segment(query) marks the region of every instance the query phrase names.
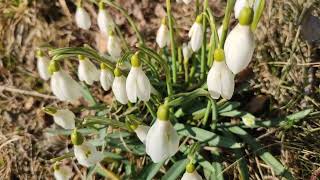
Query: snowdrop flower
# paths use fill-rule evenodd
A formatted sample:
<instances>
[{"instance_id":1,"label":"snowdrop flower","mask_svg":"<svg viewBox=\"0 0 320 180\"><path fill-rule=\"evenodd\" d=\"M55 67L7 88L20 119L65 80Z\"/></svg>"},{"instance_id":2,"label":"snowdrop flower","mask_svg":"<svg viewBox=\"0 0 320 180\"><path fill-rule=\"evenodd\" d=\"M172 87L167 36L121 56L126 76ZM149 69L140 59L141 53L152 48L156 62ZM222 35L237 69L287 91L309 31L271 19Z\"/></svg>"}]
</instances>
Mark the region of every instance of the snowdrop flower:
<instances>
[{"instance_id":1,"label":"snowdrop flower","mask_svg":"<svg viewBox=\"0 0 320 180\"><path fill-rule=\"evenodd\" d=\"M247 114L241 117L244 124L249 127L253 127L255 124L255 116L251 115L253 114L248 113Z\"/></svg>"},{"instance_id":2,"label":"snowdrop flower","mask_svg":"<svg viewBox=\"0 0 320 180\"><path fill-rule=\"evenodd\" d=\"M74 129L75 127L75 116L73 112L67 109L62 109L58 110L54 108L48 107L46 107L43 111L52 116L53 116L54 122L60 126L65 129Z\"/></svg>"},{"instance_id":3,"label":"snowdrop flower","mask_svg":"<svg viewBox=\"0 0 320 180\"><path fill-rule=\"evenodd\" d=\"M85 9L79 5L77 8L75 15L75 20L78 27L84 29L84 30L88 30L90 28L91 24L91 20L89 15Z\"/></svg>"},{"instance_id":4,"label":"snowdrop flower","mask_svg":"<svg viewBox=\"0 0 320 180\"><path fill-rule=\"evenodd\" d=\"M67 180L71 179L74 174L72 171L72 167L71 169L70 167L65 165L55 164L54 167L54 176L56 180Z\"/></svg>"},{"instance_id":5,"label":"snowdrop flower","mask_svg":"<svg viewBox=\"0 0 320 180\"><path fill-rule=\"evenodd\" d=\"M202 180L202 178L197 172L193 164L189 163L186 168L186 170L181 179L182 180Z\"/></svg>"},{"instance_id":6,"label":"snowdrop flower","mask_svg":"<svg viewBox=\"0 0 320 180\"><path fill-rule=\"evenodd\" d=\"M123 76L121 70L119 68L115 68L114 73L115 77L112 86L112 90L115 97L117 101L118 101L122 104L126 104L128 103L128 99L126 91L126 77Z\"/></svg>"},{"instance_id":7,"label":"snowdrop flower","mask_svg":"<svg viewBox=\"0 0 320 180\"><path fill-rule=\"evenodd\" d=\"M192 0L177 0L177 4L178 3L184 2L185 4L189 4Z\"/></svg>"},{"instance_id":8,"label":"snowdrop flower","mask_svg":"<svg viewBox=\"0 0 320 180\"><path fill-rule=\"evenodd\" d=\"M117 59L118 58L121 56L121 52L122 52L120 39L114 34L113 30L111 30L110 29L109 34L107 45L107 50L108 52L112 57Z\"/></svg>"},{"instance_id":9,"label":"snowdrop flower","mask_svg":"<svg viewBox=\"0 0 320 180\"><path fill-rule=\"evenodd\" d=\"M94 81L98 81L99 77L99 71L95 65L88 59L81 55L79 55L79 60L78 73L78 77L80 81L85 81L88 85L92 85Z\"/></svg>"},{"instance_id":10,"label":"snowdrop flower","mask_svg":"<svg viewBox=\"0 0 320 180\"><path fill-rule=\"evenodd\" d=\"M82 166L88 167L92 166L99 162L103 159L103 155L102 152L97 151L95 146L94 146L90 143L84 140L83 136L76 130L78 129L74 129L73 133L71 135L71 139L72 143L74 146L74 154L79 164L84 165Z\"/></svg>"},{"instance_id":11,"label":"snowdrop flower","mask_svg":"<svg viewBox=\"0 0 320 180\"><path fill-rule=\"evenodd\" d=\"M237 0L234 7L235 18L238 19L240 15L241 10L246 7L252 7L254 0Z\"/></svg>"},{"instance_id":12,"label":"snowdrop flower","mask_svg":"<svg viewBox=\"0 0 320 180\"><path fill-rule=\"evenodd\" d=\"M159 28L157 32L156 41L158 45L160 48L164 48L167 44L167 47L170 43L170 37L168 28L166 22L166 18L164 17L161 22L160 28Z\"/></svg>"},{"instance_id":13,"label":"snowdrop flower","mask_svg":"<svg viewBox=\"0 0 320 180\"><path fill-rule=\"evenodd\" d=\"M182 49L182 50L184 61L188 61L191 56L192 56L193 52L191 46L190 48L190 44L184 43L183 42Z\"/></svg>"},{"instance_id":14,"label":"snowdrop flower","mask_svg":"<svg viewBox=\"0 0 320 180\"><path fill-rule=\"evenodd\" d=\"M248 8L244 8L241 12L239 20L239 24L230 32L226 40L224 48L225 52L226 60L226 62L231 71L235 74L236 74L245 69L251 61L255 47L255 43L253 31L252 33L250 26L252 19L253 13L252 9Z\"/></svg>"},{"instance_id":15,"label":"snowdrop flower","mask_svg":"<svg viewBox=\"0 0 320 180\"><path fill-rule=\"evenodd\" d=\"M196 17L196 22L194 23L189 31L189 33L188 35L191 39L190 43L191 47L194 52L198 51L202 45L203 40L203 36L202 19L203 19L202 15L198 15L197 19Z\"/></svg>"},{"instance_id":16,"label":"snowdrop flower","mask_svg":"<svg viewBox=\"0 0 320 180\"><path fill-rule=\"evenodd\" d=\"M37 50L37 66L38 72L40 76L43 80L48 80L50 77L51 76L48 70L48 68L50 63L49 59L46 56L45 57L43 52L39 50L38 52Z\"/></svg>"},{"instance_id":17,"label":"snowdrop flower","mask_svg":"<svg viewBox=\"0 0 320 180\"><path fill-rule=\"evenodd\" d=\"M179 147L179 137L176 130L173 127L169 119L169 110L167 106L165 105L161 105L158 110L157 115L157 119L155 123L153 124L148 132L146 139L146 152L151 158L153 162L157 163L166 159L172 156L178 151Z\"/></svg>"},{"instance_id":18,"label":"snowdrop flower","mask_svg":"<svg viewBox=\"0 0 320 180\"><path fill-rule=\"evenodd\" d=\"M148 131L149 131L150 127L145 125L132 125L130 126L133 131L134 131L141 142L145 144L146 139Z\"/></svg>"},{"instance_id":19,"label":"snowdrop flower","mask_svg":"<svg viewBox=\"0 0 320 180\"><path fill-rule=\"evenodd\" d=\"M208 74L207 79L208 90L210 94L213 99L219 99L220 95L224 98L229 100L232 96L234 91L235 82L234 81L234 75L229 69L226 64L224 60L224 51L221 49L216 49L214 53L214 60L215 60Z\"/></svg>"},{"instance_id":20,"label":"snowdrop flower","mask_svg":"<svg viewBox=\"0 0 320 180\"><path fill-rule=\"evenodd\" d=\"M99 4L99 11L97 17L97 23L99 28L101 32L107 35L108 35L108 31L109 29L113 29L114 28L114 24L113 20L108 12L105 10L103 2L101 1Z\"/></svg>"},{"instance_id":21,"label":"snowdrop flower","mask_svg":"<svg viewBox=\"0 0 320 180\"><path fill-rule=\"evenodd\" d=\"M151 85L149 80L145 73L143 72L138 55L137 53L132 56L131 60L131 64L132 66L127 78L126 85L126 90L129 101L133 103L136 103L137 99L138 98L143 101L149 101L151 92Z\"/></svg>"},{"instance_id":22,"label":"snowdrop flower","mask_svg":"<svg viewBox=\"0 0 320 180\"><path fill-rule=\"evenodd\" d=\"M57 61L51 61L49 67L49 72L52 73L51 82L51 89L53 93L59 100L66 101L74 101L78 99L82 96L81 87L71 76L64 71L59 69L60 68Z\"/></svg>"},{"instance_id":23,"label":"snowdrop flower","mask_svg":"<svg viewBox=\"0 0 320 180\"><path fill-rule=\"evenodd\" d=\"M100 69L101 67L100 76L100 81L101 85L105 91L108 91L111 87L112 83L114 79L113 73L110 71L104 63L101 63Z\"/></svg>"}]
</instances>

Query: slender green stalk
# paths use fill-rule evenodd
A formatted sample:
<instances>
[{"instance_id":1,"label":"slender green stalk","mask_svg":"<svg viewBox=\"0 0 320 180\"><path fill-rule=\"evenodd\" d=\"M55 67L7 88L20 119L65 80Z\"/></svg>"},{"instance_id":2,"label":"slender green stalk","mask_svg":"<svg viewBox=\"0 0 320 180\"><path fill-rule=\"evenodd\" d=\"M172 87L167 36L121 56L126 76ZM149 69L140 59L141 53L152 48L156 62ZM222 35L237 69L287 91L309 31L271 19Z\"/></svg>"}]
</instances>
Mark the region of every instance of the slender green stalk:
<instances>
[{"instance_id":1,"label":"slender green stalk","mask_svg":"<svg viewBox=\"0 0 320 180\"><path fill-rule=\"evenodd\" d=\"M231 17L231 14L233 10L235 4L235 0L228 0L227 3L227 5L224 18L223 21L223 29L221 37L219 44L219 48L223 49L224 47L224 45L226 38L228 30Z\"/></svg>"},{"instance_id":2,"label":"slender green stalk","mask_svg":"<svg viewBox=\"0 0 320 180\"><path fill-rule=\"evenodd\" d=\"M74 153L73 152L69 152L61 156L54 158L50 159L50 162L53 163L60 161L64 159L73 157L74 155Z\"/></svg>"},{"instance_id":3,"label":"slender green stalk","mask_svg":"<svg viewBox=\"0 0 320 180\"><path fill-rule=\"evenodd\" d=\"M217 48L219 41L217 30L215 22L215 19L210 8L208 6L207 11L207 13L209 17L208 20L209 21L211 30L210 45L207 59L207 63L208 67L211 67L213 63L213 54L215 49Z\"/></svg>"},{"instance_id":4,"label":"slender green stalk","mask_svg":"<svg viewBox=\"0 0 320 180\"><path fill-rule=\"evenodd\" d=\"M156 112L150 103L151 102L145 102L145 104L148 110L153 118L154 119L156 119L157 118L156 113Z\"/></svg>"},{"instance_id":5,"label":"slender green stalk","mask_svg":"<svg viewBox=\"0 0 320 180\"><path fill-rule=\"evenodd\" d=\"M253 16L253 21L251 25L252 32L253 31L255 31L259 22L265 7L265 0L260 0L258 6L258 7L255 11L254 18Z\"/></svg>"},{"instance_id":6,"label":"slender green stalk","mask_svg":"<svg viewBox=\"0 0 320 180\"><path fill-rule=\"evenodd\" d=\"M200 79L204 80L206 73L206 49L207 39L206 35L207 23L207 19L205 18L203 18L202 26L203 30L203 41L201 49L201 56L200 73ZM208 0L204 0L203 5L203 13L205 13L208 7Z\"/></svg>"},{"instance_id":7,"label":"slender green stalk","mask_svg":"<svg viewBox=\"0 0 320 180\"><path fill-rule=\"evenodd\" d=\"M207 124L208 118L210 114L211 110L211 108L212 104L210 100L209 100L207 104L205 115L202 121L202 124L205 125Z\"/></svg>"},{"instance_id":8,"label":"slender green stalk","mask_svg":"<svg viewBox=\"0 0 320 180\"><path fill-rule=\"evenodd\" d=\"M211 99L212 109L212 116L211 129L215 130L217 126L218 118L218 114L217 109L216 100Z\"/></svg>"},{"instance_id":9,"label":"slender green stalk","mask_svg":"<svg viewBox=\"0 0 320 180\"><path fill-rule=\"evenodd\" d=\"M177 79L177 72L176 57L177 59L176 52L176 46L174 36L173 21L173 17L171 13L171 0L166 0L167 12L168 19L168 23L170 35L171 46L172 64L172 77L173 83L176 83Z\"/></svg>"}]
</instances>

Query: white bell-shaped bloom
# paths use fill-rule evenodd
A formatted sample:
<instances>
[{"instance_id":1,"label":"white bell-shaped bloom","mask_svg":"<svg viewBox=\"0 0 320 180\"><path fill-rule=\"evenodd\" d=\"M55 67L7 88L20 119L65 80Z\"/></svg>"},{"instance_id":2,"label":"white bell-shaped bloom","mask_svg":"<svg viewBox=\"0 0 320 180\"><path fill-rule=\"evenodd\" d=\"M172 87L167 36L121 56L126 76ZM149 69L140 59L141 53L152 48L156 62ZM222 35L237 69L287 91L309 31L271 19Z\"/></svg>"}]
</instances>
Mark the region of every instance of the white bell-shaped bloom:
<instances>
[{"instance_id":1,"label":"white bell-shaped bloom","mask_svg":"<svg viewBox=\"0 0 320 180\"><path fill-rule=\"evenodd\" d=\"M74 174L72 171L72 168L68 167L70 166L62 165L56 165L54 168L54 176L56 180L67 180L71 179Z\"/></svg>"},{"instance_id":2,"label":"white bell-shaped bloom","mask_svg":"<svg viewBox=\"0 0 320 180\"><path fill-rule=\"evenodd\" d=\"M186 62L187 59L188 61L191 56L192 56L193 52L191 47L190 44L184 43L183 42L182 49L183 57Z\"/></svg>"},{"instance_id":3,"label":"white bell-shaped bloom","mask_svg":"<svg viewBox=\"0 0 320 180\"><path fill-rule=\"evenodd\" d=\"M132 66L127 78L126 85L126 90L129 101L133 103L136 103L137 99L138 98L143 101L149 101L151 92L151 86L150 82L148 78L142 69L141 64L140 66L140 61L137 54L136 54L132 56L131 61Z\"/></svg>"},{"instance_id":4,"label":"white bell-shaped bloom","mask_svg":"<svg viewBox=\"0 0 320 180\"><path fill-rule=\"evenodd\" d=\"M203 40L203 34L202 19L202 15L200 15L196 18L196 22L194 23L189 31L188 37L189 36L191 38L190 43L192 50L195 52L199 50L201 48Z\"/></svg>"},{"instance_id":5,"label":"white bell-shaped bloom","mask_svg":"<svg viewBox=\"0 0 320 180\"><path fill-rule=\"evenodd\" d=\"M255 118L256 120L255 116L251 115L253 114L248 113L247 114L241 117L244 124L249 127L253 127L255 124Z\"/></svg>"},{"instance_id":6,"label":"white bell-shaped bloom","mask_svg":"<svg viewBox=\"0 0 320 180\"><path fill-rule=\"evenodd\" d=\"M122 52L120 39L112 32L114 31L110 31L109 34L107 46L107 50L110 55L114 58L116 59L120 57L121 56L121 52Z\"/></svg>"},{"instance_id":7,"label":"white bell-shaped bloom","mask_svg":"<svg viewBox=\"0 0 320 180\"><path fill-rule=\"evenodd\" d=\"M53 115L54 122L65 129L74 129L75 127L75 116L73 112L67 109L59 109L61 110L57 110Z\"/></svg>"},{"instance_id":8,"label":"white bell-shaped bloom","mask_svg":"<svg viewBox=\"0 0 320 180\"><path fill-rule=\"evenodd\" d=\"M121 103L122 104L126 104L128 103L128 99L126 91L126 77L123 76L120 69L118 68L116 68L114 72L115 77L112 86L112 90L115 97L117 101Z\"/></svg>"},{"instance_id":9,"label":"white bell-shaped bloom","mask_svg":"<svg viewBox=\"0 0 320 180\"><path fill-rule=\"evenodd\" d=\"M237 0L234 7L235 18L237 18L238 19L240 15L241 10L245 7L252 7L253 5L254 0L241 0ZM256 1L258 0L255 0Z\"/></svg>"},{"instance_id":10,"label":"white bell-shaped bloom","mask_svg":"<svg viewBox=\"0 0 320 180\"><path fill-rule=\"evenodd\" d=\"M48 80L51 76L51 75L48 70L49 64L50 64L50 60L45 56L44 55L41 51L38 51L37 54L37 66L38 72L40 76L43 80Z\"/></svg>"},{"instance_id":11,"label":"white bell-shaped bloom","mask_svg":"<svg viewBox=\"0 0 320 180\"><path fill-rule=\"evenodd\" d=\"M179 137L176 130L173 127L169 119L169 111L167 106L163 105L159 107L156 122L153 124L148 132L146 139L146 152L151 158L153 162L157 163L166 159L174 155L178 151L179 147Z\"/></svg>"},{"instance_id":12,"label":"white bell-shaped bloom","mask_svg":"<svg viewBox=\"0 0 320 180\"><path fill-rule=\"evenodd\" d=\"M91 20L89 15L86 10L82 7L77 7L76 13L75 16L75 20L78 27L84 29L84 30L88 30L90 28L91 24Z\"/></svg>"},{"instance_id":13,"label":"white bell-shaped bloom","mask_svg":"<svg viewBox=\"0 0 320 180\"><path fill-rule=\"evenodd\" d=\"M145 144L146 139L148 132L150 128L149 126L142 125L138 125L134 130L134 131L141 142Z\"/></svg>"},{"instance_id":14,"label":"white bell-shaped bloom","mask_svg":"<svg viewBox=\"0 0 320 180\"><path fill-rule=\"evenodd\" d=\"M221 96L226 99L230 100L234 92L234 88L235 84L234 79L234 75L229 69L226 64L224 60L223 50L221 49L217 49L214 54L214 58L215 60L208 74L207 79L208 90L210 94L213 99L217 99Z\"/></svg>"},{"instance_id":15,"label":"white bell-shaped bloom","mask_svg":"<svg viewBox=\"0 0 320 180\"><path fill-rule=\"evenodd\" d=\"M99 5L99 11L97 17L97 23L99 28L101 32L107 35L108 35L108 33L109 29L113 29L114 27L114 22L111 16L110 15L103 6L102 0L101 3Z\"/></svg>"},{"instance_id":16,"label":"white bell-shaped bloom","mask_svg":"<svg viewBox=\"0 0 320 180\"><path fill-rule=\"evenodd\" d=\"M78 77L80 81L85 81L88 85L92 85L94 81L98 81L99 79L99 75L100 73L96 66L88 59L85 58L81 56L79 56L78 76Z\"/></svg>"},{"instance_id":17,"label":"white bell-shaped bloom","mask_svg":"<svg viewBox=\"0 0 320 180\"><path fill-rule=\"evenodd\" d=\"M112 72L108 69L107 70L106 64L105 66L102 62L101 66L100 77L100 83L104 90L107 91L110 89L114 79L114 76Z\"/></svg>"},{"instance_id":18,"label":"white bell-shaped bloom","mask_svg":"<svg viewBox=\"0 0 320 180\"><path fill-rule=\"evenodd\" d=\"M82 87L68 74L64 71L59 69L58 65L54 62L50 64L49 68L53 74L52 73L51 82L51 89L54 95L59 99L63 101L74 101L82 97Z\"/></svg>"},{"instance_id":19,"label":"white bell-shaped bloom","mask_svg":"<svg viewBox=\"0 0 320 180\"><path fill-rule=\"evenodd\" d=\"M74 145L74 154L79 164L84 165L82 166L88 167L92 166L99 162L103 159L103 155L102 152L97 151L95 146L94 146L90 143L85 141L80 145Z\"/></svg>"},{"instance_id":20,"label":"white bell-shaped bloom","mask_svg":"<svg viewBox=\"0 0 320 180\"><path fill-rule=\"evenodd\" d=\"M202 180L202 178L195 169L194 171L190 173L186 171L183 175L181 179L182 180Z\"/></svg>"},{"instance_id":21,"label":"white bell-shaped bloom","mask_svg":"<svg viewBox=\"0 0 320 180\"><path fill-rule=\"evenodd\" d=\"M170 43L170 37L168 28L166 24L166 19L164 18L163 17L160 27L157 32L156 41L158 45L160 48L164 48L164 47L169 45Z\"/></svg>"},{"instance_id":22,"label":"white bell-shaped bloom","mask_svg":"<svg viewBox=\"0 0 320 180\"><path fill-rule=\"evenodd\" d=\"M239 23L229 34L225 42L225 46L224 46L226 62L230 70L235 74L236 74L243 70L247 67L251 60L254 52L255 46L254 34L251 30L250 26L247 24L241 24L241 19ZM252 23L249 21L243 21L246 23Z\"/></svg>"}]
</instances>

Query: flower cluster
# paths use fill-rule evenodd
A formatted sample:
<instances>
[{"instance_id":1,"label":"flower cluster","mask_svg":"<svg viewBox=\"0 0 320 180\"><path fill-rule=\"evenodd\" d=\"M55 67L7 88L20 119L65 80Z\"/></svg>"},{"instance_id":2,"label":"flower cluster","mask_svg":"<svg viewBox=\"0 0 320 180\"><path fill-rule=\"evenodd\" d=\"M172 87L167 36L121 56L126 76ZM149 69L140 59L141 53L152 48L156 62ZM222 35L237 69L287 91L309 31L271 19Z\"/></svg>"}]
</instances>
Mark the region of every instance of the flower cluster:
<instances>
[{"instance_id":1,"label":"flower cluster","mask_svg":"<svg viewBox=\"0 0 320 180\"><path fill-rule=\"evenodd\" d=\"M41 50L37 51L37 64L40 77L45 80L51 79L51 91L61 101L73 102L84 96L85 90L81 84L60 67L62 57L77 57L78 61L77 77L84 84L91 86L98 80L105 91L112 90L115 99L125 108L129 108L126 121L122 128L134 133L145 147L145 153L150 156L151 160L155 163L163 162L173 156L180 150L179 143L181 136L176 129L177 115L172 113L175 106L180 106L181 101L187 93L176 93L181 89L190 89L190 81L199 77L200 82L205 81L205 74L207 83L199 88L203 93L198 96L206 96L209 100L210 104L221 97L227 100L231 99L234 93L235 85L235 75L246 68L251 61L255 47L254 35L251 26L255 12L260 4L245 0L238 0L234 7L234 13L239 22L228 34L228 24L224 23L219 29L215 29L215 25L210 24L213 39L207 47L206 35L207 31L206 22L214 23L205 8L203 13L198 14L188 33L189 42L185 42L177 48L172 27L173 19L171 15L171 9L170 0L167 0L168 17L163 17L156 35L156 43L159 48L159 53L147 48L144 42L141 38L136 50L128 50L124 48L124 41L120 38L117 26L112 17L105 8L105 3L115 6L114 2L106 1L100 1L97 22L100 31L106 39L107 43L106 48L107 54L100 54L91 48L83 48L76 52L68 51L64 56L55 51L48 53L54 55L51 62ZM74 113L67 109L57 109L48 106L44 111L53 116L54 122L64 129L73 130L71 134L71 141L73 145L73 154L80 165L87 167L95 166L104 159L103 153L97 149L91 141L86 139L78 129L85 127L87 122L77 119ZM78 27L84 30L89 30L92 24L90 15L79 1L75 15L75 21ZM132 106L144 111L141 104L145 105L152 116L153 122L146 125L141 121L132 121L129 117L130 112L136 111ZM54 176L58 179L70 179L73 174L71 168L56 162ZM194 157L187 166L182 178L184 180L202 180L194 165ZM162 78L166 79L167 94L163 96L152 86L162 87ZM243 117L244 124L250 127L254 126L255 116L249 115ZM201 59L201 72L204 77L194 75L197 68L197 59ZM181 72L184 71L184 82L177 72L177 65ZM165 52L171 47L172 57L167 58ZM166 71L163 78L158 71ZM101 128L100 120L94 128ZM189 4L191 0L183 0L184 4ZM227 23L231 16L226 16ZM193 63L190 68L189 60ZM129 60L131 65L126 66ZM178 86L179 82L184 86ZM201 58L196 57L201 54ZM204 61L208 59L208 64ZM96 66L100 64L100 69ZM157 107L157 112L153 111ZM204 4L209 3L205 0ZM179 90L173 88L179 87ZM198 97L193 94L194 98ZM213 63L209 63L213 59Z\"/></svg>"}]
</instances>

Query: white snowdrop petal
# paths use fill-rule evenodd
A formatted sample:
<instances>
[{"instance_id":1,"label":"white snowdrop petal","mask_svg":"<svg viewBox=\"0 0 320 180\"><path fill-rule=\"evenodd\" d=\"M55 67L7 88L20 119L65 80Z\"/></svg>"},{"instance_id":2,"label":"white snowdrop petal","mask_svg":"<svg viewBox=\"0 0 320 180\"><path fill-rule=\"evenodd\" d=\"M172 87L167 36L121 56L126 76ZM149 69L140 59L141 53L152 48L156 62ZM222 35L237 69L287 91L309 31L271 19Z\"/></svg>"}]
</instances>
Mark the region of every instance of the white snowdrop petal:
<instances>
[{"instance_id":1,"label":"white snowdrop petal","mask_svg":"<svg viewBox=\"0 0 320 180\"><path fill-rule=\"evenodd\" d=\"M75 16L75 20L78 27L84 29L84 30L88 30L90 28L91 24L91 20L89 15L85 9L81 7L77 8Z\"/></svg>"},{"instance_id":2,"label":"white snowdrop petal","mask_svg":"<svg viewBox=\"0 0 320 180\"><path fill-rule=\"evenodd\" d=\"M74 174L72 171L72 170L69 166L61 165L60 165L59 169L54 171L54 176L56 180L67 180L71 179Z\"/></svg>"},{"instance_id":3,"label":"white snowdrop petal","mask_svg":"<svg viewBox=\"0 0 320 180\"><path fill-rule=\"evenodd\" d=\"M136 82L137 82L137 94L140 100L145 101L145 102L149 101L151 92L151 85L149 80L145 73L143 71L141 67L140 66L139 70Z\"/></svg>"},{"instance_id":4,"label":"white snowdrop petal","mask_svg":"<svg viewBox=\"0 0 320 180\"><path fill-rule=\"evenodd\" d=\"M53 115L54 121L57 124L65 129L74 129L75 127L75 117L74 113L67 109L60 109L62 110L57 110L57 112Z\"/></svg>"},{"instance_id":5,"label":"white snowdrop petal","mask_svg":"<svg viewBox=\"0 0 320 180\"><path fill-rule=\"evenodd\" d=\"M182 177L181 180L202 180L202 178L198 173L196 170L195 171L191 173L185 172Z\"/></svg>"},{"instance_id":6,"label":"white snowdrop petal","mask_svg":"<svg viewBox=\"0 0 320 180\"><path fill-rule=\"evenodd\" d=\"M229 33L229 34L226 40L224 48L225 52L226 62L230 70L235 74L236 74L243 70L247 67L251 60L254 52L255 47L255 43L254 36L251 30L250 31L250 26L243 26L239 24Z\"/></svg>"},{"instance_id":7,"label":"white snowdrop petal","mask_svg":"<svg viewBox=\"0 0 320 180\"><path fill-rule=\"evenodd\" d=\"M225 64L225 68L221 71L221 96L226 99L229 100L233 96L235 83L234 80L234 74L230 71L226 65Z\"/></svg>"},{"instance_id":8,"label":"white snowdrop petal","mask_svg":"<svg viewBox=\"0 0 320 180\"><path fill-rule=\"evenodd\" d=\"M179 148L179 141L180 139L177 132L173 127L171 123L169 123L167 128L168 130L168 135L170 152L170 156L172 156L176 154L178 152Z\"/></svg>"},{"instance_id":9,"label":"white snowdrop petal","mask_svg":"<svg viewBox=\"0 0 320 180\"><path fill-rule=\"evenodd\" d=\"M107 49L109 54L113 57L115 58L119 58L121 56L121 52L122 52L120 40L116 36L112 35L113 36L109 36L108 39Z\"/></svg>"},{"instance_id":10,"label":"white snowdrop petal","mask_svg":"<svg viewBox=\"0 0 320 180\"><path fill-rule=\"evenodd\" d=\"M105 91L108 91L110 88L114 79L113 73L111 71L104 69L102 69L100 73L100 81L101 85Z\"/></svg>"},{"instance_id":11,"label":"white snowdrop petal","mask_svg":"<svg viewBox=\"0 0 320 180\"><path fill-rule=\"evenodd\" d=\"M189 4L192 0L184 0L182 1L186 4Z\"/></svg>"},{"instance_id":12,"label":"white snowdrop petal","mask_svg":"<svg viewBox=\"0 0 320 180\"><path fill-rule=\"evenodd\" d=\"M190 45L191 44L183 43L182 51L183 53L184 60L185 60L189 59L192 55L192 53L193 53L191 48Z\"/></svg>"},{"instance_id":13,"label":"white snowdrop petal","mask_svg":"<svg viewBox=\"0 0 320 180\"><path fill-rule=\"evenodd\" d=\"M193 34L195 26L196 26L196 23L194 23L191 27L188 33L188 37L191 38Z\"/></svg>"},{"instance_id":14,"label":"white snowdrop petal","mask_svg":"<svg viewBox=\"0 0 320 180\"><path fill-rule=\"evenodd\" d=\"M74 154L79 164L84 165L82 166L88 167L92 166L99 162L103 159L102 153L97 151L95 147L90 143L88 142L84 142L83 144L74 146Z\"/></svg>"},{"instance_id":15,"label":"white snowdrop petal","mask_svg":"<svg viewBox=\"0 0 320 180\"><path fill-rule=\"evenodd\" d=\"M86 59L84 60L80 60L79 63L78 72L78 76L80 81L85 81L88 85L92 85L94 81L98 81L99 77L99 70L97 68L90 60Z\"/></svg>"},{"instance_id":16,"label":"white snowdrop petal","mask_svg":"<svg viewBox=\"0 0 320 180\"><path fill-rule=\"evenodd\" d=\"M121 77L115 77L115 78L112 85L112 90L115 97L117 101L118 101L122 104L126 104L128 103L128 99L126 91L126 78L123 76L119 76Z\"/></svg>"},{"instance_id":17,"label":"white snowdrop petal","mask_svg":"<svg viewBox=\"0 0 320 180\"><path fill-rule=\"evenodd\" d=\"M221 76L220 78L221 72L220 74L221 66L221 62L217 62L215 61L208 74L207 79L208 90L210 94L213 99L219 99L221 92Z\"/></svg>"},{"instance_id":18,"label":"white snowdrop petal","mask_svg":"<svg viewBox=\"0 0 320 180\"><path fill-rule=\"evenodd\" d=\"M136 103L137 99L137 77L139 73L139 69L134 67L132 67L127 77L126 84L126 90L129 101L133 103Z\"/></svg>"},{"instance_id":19,"label":"white snowdrop petal","mask_svg":"<svg viewBox=\"0 0 320 180\"><path fill-rule=\"evenodd\" d=\"M163 24L161 24L159 30L157 32L156 41L159 47L162 48L166 46L167 45L169 45L170 41L169 31L167 26Z\"/></svg>"},{"instance_id":20,"label":"white snowdrop petal","mask_svg":"<svg viewBox=\"0 0 320 180\"><path fill-rule=\"evenodd\" d=\"M114 23L113 20L108 12L104 9L100 9L97 16L97 23L100 30L102 32L106 34L108 34L108 32L109 28L113 28L114 27Z\"/></svg>"},{"instance_id":21,"label":"white snowdrop petal","mask_svg":"<svg viewBox=\"0 0 320 180\"><path fill-rule=\"evenodd\" d=\"M191 42L191 47L194 52L198 51L201 47L202 46L203 36L203 32L201 24L195 23L195 26L194 26L192 34L190 44Z\"/></svg>"},{"instance_id":22,"label":"white snowdrop petal","mask_svg":"<svg viewBox=\"0 0 320 180\"><path fill-rule=\"evenodd\" d=\"M44 80L48 80L50 77L51 76L48 70L49 65L50 61L49 60L46 56L41 56L43 57L38 57L37 60L37 67L40 77Z\"/></svg>"},{"instance_id":23,"label":"white snowdrop petal","mask_svg":"<svg viewBox=\"0 0 320 180\"><path fill-rule=\"evenodd\" d=\"M252 7L253 3L253 0L237 0L234 7L235 18L237 18L238 20L241 10L245 7Z\"/></svg>"},{"instance_id":24,"label":"white snowdrop petal","mask_svg":"<svg viewBox=\"0 0 320 180\"><path fill-rule=\"evenodd\" d=\"M148 131L149 131L150 127L148 126L142 125L140 125L134 130L137 136L140 140L141 142L145 144L146 139Z\"/></svg>"}]
</instances>

